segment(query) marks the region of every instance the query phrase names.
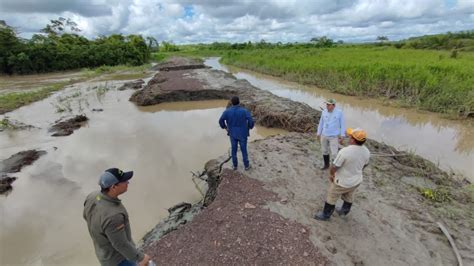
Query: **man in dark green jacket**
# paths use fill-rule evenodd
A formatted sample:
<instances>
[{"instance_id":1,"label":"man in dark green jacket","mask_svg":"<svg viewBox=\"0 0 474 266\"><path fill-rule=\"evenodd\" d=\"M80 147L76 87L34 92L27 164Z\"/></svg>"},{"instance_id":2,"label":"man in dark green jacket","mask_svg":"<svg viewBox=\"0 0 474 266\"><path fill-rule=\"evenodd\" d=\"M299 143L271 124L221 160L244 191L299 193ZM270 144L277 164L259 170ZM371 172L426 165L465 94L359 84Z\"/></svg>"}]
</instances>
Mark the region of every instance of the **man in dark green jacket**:
<instances>
[{"instance_id":1,"label":"man in dark green jacket","mask_svg":"<svg viewBox=\"0 0 474 266\"><path fill-rule=\"evenodd\" d=\"M127 212L118 196L126 192L128 187L128 181L133 177L133 172L124 172L116 168L107 169L100 177L99 182L102 191L93 192L88 195L84 203L84 209L83 216L87 223L88 229L94 244L96 254L101 264L105 266L130 265L147 265L150 257L137 249L132 239L130 225Z\"/></svg>"}]
</instances>

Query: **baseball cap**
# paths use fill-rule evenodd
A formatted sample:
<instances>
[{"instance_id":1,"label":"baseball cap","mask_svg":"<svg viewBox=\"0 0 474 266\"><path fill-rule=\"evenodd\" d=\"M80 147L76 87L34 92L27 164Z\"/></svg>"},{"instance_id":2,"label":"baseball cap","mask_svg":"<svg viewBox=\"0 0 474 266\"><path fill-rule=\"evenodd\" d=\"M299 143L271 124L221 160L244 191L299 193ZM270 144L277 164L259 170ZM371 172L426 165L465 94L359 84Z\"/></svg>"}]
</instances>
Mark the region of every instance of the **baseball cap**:
<instances>
[{"instance_id":1,"label":"baseball cap","mask_svg":"<svg viewBox=\"0 0 474 266\"><path fill-rule=\"evenodd\" d=\"M133 171L124 172L121 170L117 168L109 168L111 169L107 169L100 177L99 180L99 184L103 189L107 188L111 187L111 186L121 182L125 182L131 179L133 175Z\"/></svg>"},{"instance_id":2,"label":"baseball cap","mask_svg":"<svg viewBox=\"0 0 474 266\"><path fill-rule=\"evenodd\" d=\"M328 99L324 102L327 104L336 104L336 100L334 99Z\"/></svg>"},{"instance_id":3,"label":"baseball cap","mask_svg":"<svg viewBox=\"0 0 474 266\"><path fill-rule=\"evenodd\" d=\"M359 141L365 141L367 137L367 133L362 129L358 128L352 129L353 128L348 128L346 131L346 132L348 136L352 136L355 139Z\"/></svg>"}]
</instances>

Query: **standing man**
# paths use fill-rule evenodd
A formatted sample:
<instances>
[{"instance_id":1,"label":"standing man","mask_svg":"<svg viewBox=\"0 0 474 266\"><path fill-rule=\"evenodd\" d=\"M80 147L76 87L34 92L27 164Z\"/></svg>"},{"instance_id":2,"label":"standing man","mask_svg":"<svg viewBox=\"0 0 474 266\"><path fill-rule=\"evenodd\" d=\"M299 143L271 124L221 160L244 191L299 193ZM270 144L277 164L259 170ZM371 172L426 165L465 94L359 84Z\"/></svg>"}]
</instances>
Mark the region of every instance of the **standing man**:
<instances>
[{"instance_id":1,"label":"standing man","mask_svg":"<svg viewBox=\"0 0 474 266\"><path fill-rule=\"evenodd\" d=\"M242 154L245 170L249 170L250 166L248 158L247 147L247 139L249 135L249 130L254 127L254 122L250 113L246 108L240 106L240 101L237 96L233 96L231 99L232 106L226 109L221 116L219 120L219 124L222 129L226 129L230 138L233 169L237 170L238 163L237 154L237 146L239 143Z\"/></svg>"},{"instance_id":2,"label":"standing man","mask_svg":"<svg viewBox=\"0 0 474 266\"><path fill-rule=\"evenodd\" d=\"M116 168L112 168L105 171L99 178L99 184L102 191L93 192L88 195L84 203L84 209L83 216L87 223L89 232L94 244L96 255L102 266L134 266L138 265L143 266L147 265L150 259L149 256L137 250L132 239L130 225L127 212L118 196L126 192L128 188L128 184L133 175L132 171L128 172L124 172Z\"/></svg>"},{"instance_id":3,"label":"standing man","mask_svg":"<svg viewBox=\"0 0 474 266\"><path fill-rule=\"evenodd\" d=\"M352 205L354 192L363 180L362 170L368 165L370 156L369 150L363 145L366 141L367 135L365 131L361 129L353 129L349 128L346 133L350 137L348 146L340 150L331 167L329 178L330 184L326 200L323 211L317 213L314 217L315 219L325 221L329 219L335 208L336 201L341 197L344 202L341 208L336 210L339 215L343 216L348 214Z\"/></svg>"},{"instance_id":4,"label":"standing man","mask_svg":"<svg viewBox=\"0 0 474 266\"><path fill-rule=\"evenodd\" d=\"M330 154L334 158L336 157L339 147L339 143L342 143L343 138L345 135L345 124L343 114L341 110L335 108L336 102L334 99L329 99L325 102L327 107L323 112L322 112L317 130L317 136L321 143L321 147L323 156L324 164L320 169L325 170L329 168L330 162Z\"/></svg>"}]
</instances>

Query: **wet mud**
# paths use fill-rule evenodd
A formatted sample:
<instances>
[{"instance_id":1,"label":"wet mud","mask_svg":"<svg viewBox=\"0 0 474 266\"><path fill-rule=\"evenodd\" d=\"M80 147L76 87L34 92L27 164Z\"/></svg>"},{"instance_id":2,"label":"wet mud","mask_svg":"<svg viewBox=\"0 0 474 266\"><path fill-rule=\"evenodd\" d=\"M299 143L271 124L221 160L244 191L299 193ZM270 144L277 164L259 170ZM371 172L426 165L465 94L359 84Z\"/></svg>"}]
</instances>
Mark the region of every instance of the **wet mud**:
<instances>
[{"instance_id":1,"label":"wet mud","mask_svg":"<svg viewBox=\"0 0 474 266\"><path fill-rule=\"evenodd\" d=\"M8 192L12 190L12 186L11 184L18 178L14 177L11 177L4 174L3 173L0 177L0 194L3 194Z\"/></svg>"},{"instance_id":2,"label":"wet mud","mask_svg":"<svg viewBox=\"0 0 474 266\"><path fill-rule=\"evenodd\" d=\"M201 60L194 59L190 58L178 57L172 57L163 62L158 64L153 67L152 70L157 71L170 71L179 70L192 69L207 68L209 67L205 66Z\"/></svg>"},{"instance_id":3,"label":"wet mud","mask_svg":"<svg viewBox=\"0 0 474 266\"><path fill-rule=\"evenodd\" d=\"M29 150L25 151L19 152L0 162L0 173L13 173L20 172L23 167L29 165L30 165L40 157L47 153L44 151L32 150Z\"/></svg>"},{"instance_id":4,"label":"wet mud","mask_svg":"<svg viewBox=\"0 0 474 266\"><path fill-rule=\"evenodd\" d=\"M161 222L145 236L141 247L157 261L175 264L214 264L233 263L272 264L277 263L290 264L383 265L414 265L418 264L453 265L458 262L446 238L435 223L440 222L446 226L455 240L465 265L474 263L474 249L471 244L474 239L474 201L468 180L454 178L427 160L407 152L401 152L390 146L370 139L366 144L372 154L371 162L364 172L364 180L356 193L353 208L347 217L340 217L335 213L329 222L316 221L311 217L323 207L328 186L328 172L318 170L322 163L321 148L312 131L320 113L304 104L294 102L257 89L244 80L238 80L223 72L205 69L175 71L173 80L167 79L167 73L161 72L154 76L154 81L130 99L140 105L146 105L175 100L178 94L181 100L187 95L198 97L227 97L234 94L239 95L243 104L251 109L257 123L267 126L280 127L296 133L271 137L249 143L249 152L252 168L248 171L232 171L228 156L223 156L209 161L198 178L205 182L205 194L200 202L192 205L182 204L170 210L170 216ZM429 198L425 192L429 189L442 197ZM179 87L167 82L184 85ZM184 86L188 80L191 87Z\"/></svg>"},{"instance_id":5,"label":"wet mud","mask_svg":"<svg viewBox=\"0 0 474 266\"><path fill-rule=\"evenodd\" d=\"M88 119L85 115L76 115L75 117L64 120L60 120L56 121L54 125L49 129L50 133L54 133L50 136L58 137L59 136L66 136L70 135L76 130L80 128Z\"/></svg>"},{"instance_id":6,"label":"wet mud","mask_svg":"<svg viewBox=\"0 0 474 266\"><path fill-rule=\"evenodd\" d=\"M46 153L45 151L37 150L28 150L26 151L19 152L0 162L0 194L8 192L12 189L12 184L17 178L9 175L12 173L20 172L23 167L30 165L34 162L40 157Z\"/></svg>"},{"instance_id":7,"label":"wet mud","mask_svg":"<svg viewBox=\"0 0 474 266\"><path fill-rule=\"evenodd\" d=\"M136 90L137 89L141 89L143 85L146 82L142 79L139 79L137 80L124 83L121 87L118 88L118 90L123 90L132 89Z\"/></svg>"}]
</instances>

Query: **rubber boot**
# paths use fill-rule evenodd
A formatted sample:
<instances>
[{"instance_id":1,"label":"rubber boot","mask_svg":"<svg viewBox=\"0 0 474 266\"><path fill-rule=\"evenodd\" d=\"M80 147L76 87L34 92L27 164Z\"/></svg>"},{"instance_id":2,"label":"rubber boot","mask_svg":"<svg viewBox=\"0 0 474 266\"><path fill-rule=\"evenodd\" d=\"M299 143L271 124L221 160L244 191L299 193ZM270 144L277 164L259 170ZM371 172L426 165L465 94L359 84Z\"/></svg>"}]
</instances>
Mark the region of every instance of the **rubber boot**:
<instances>
[{"instance_id":1,"label":"rubber boot","mask_svg":"<svg viewBox=\"0 0 474 266\"><path fill-rule=\"evenodd\" d=\"M318 220L325 221L329 220L334 211L335 207L335 205L328 204L326 201L323 210L323 211L318 212L314 217L314 219Z\"/></svg>"},{"instance_id":2,"label":"rubber boot","mask_svg":"<svg viewBox=\"0 0 474 266\"><path fill-rule=\"evenodd\" d=\"M344 216L348 214L350 211L352 204L352 203L344 201L344 202L341 208L337 208L336 211L340 216Z\"/></svg>"},{"instance_id":3,"label":"rubber boot","mask_svg":"<svg viewBox=\"0 0 474 266\"><path fill-rule=\"evenodd\" d=\"M329 165L330 159L329 155L323 155L324 164L325 165L320 168L321 170L325 170L329 168Z\"/></svg>"}]
</instances>

